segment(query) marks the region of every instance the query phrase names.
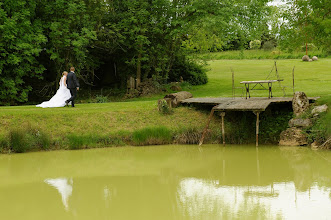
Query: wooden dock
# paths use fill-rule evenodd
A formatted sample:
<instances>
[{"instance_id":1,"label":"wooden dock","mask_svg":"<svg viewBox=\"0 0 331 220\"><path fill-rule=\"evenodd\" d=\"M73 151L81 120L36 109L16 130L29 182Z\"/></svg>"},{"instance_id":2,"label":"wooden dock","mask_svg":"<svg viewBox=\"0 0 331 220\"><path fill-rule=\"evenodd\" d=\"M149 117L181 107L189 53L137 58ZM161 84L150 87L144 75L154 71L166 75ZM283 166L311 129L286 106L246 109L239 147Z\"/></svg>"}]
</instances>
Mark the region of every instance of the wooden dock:
<instances>
[{"instance_id":1,"label":"wooden dock","mask_svg":"<svg viewBox=\"0 0 331 220\"><path fill-rule=\"evenodd\" d=\"M265 111L268 106L273 103L279 104L284 103L291 103L293 98L289 97L275 97L271 98L259 97L253 97L248 99L242 98L228 98L222 97L224 98L192 98L183 100L182 103L187 104L206 105L215 106L214 109L216 111ZM312 103L312 101L316 101L318 99L315 97L310 97L309 99Z\"/></svg>"},{"instance_id":2,"label":"wooden dock","mask_svg":"<svg viewBox=\"0 0 331 220\"><path fill-rule=\"evenodd\" d=\"M184 104L207 105L213 106L206 126L203 132L199 145L202 145L204 138L209 126L211 120L215 111L221 112L220 114L222 118L222 136L224 146L225 144L225 134L224 121L225 113L231 111L251 111L257 116L256 123L256 146L258 146L259 124L259 117L260 113L266 110L270 104L281 104L285 103L292 104L292 97L275 97L271 98L257 97L247 99L243 98L228 98L222 97L224 98L194 98L186 99L181 102ZM319 97L310 97L308 101L312 102L316 101Z\"/></svg>"}]
</instances>

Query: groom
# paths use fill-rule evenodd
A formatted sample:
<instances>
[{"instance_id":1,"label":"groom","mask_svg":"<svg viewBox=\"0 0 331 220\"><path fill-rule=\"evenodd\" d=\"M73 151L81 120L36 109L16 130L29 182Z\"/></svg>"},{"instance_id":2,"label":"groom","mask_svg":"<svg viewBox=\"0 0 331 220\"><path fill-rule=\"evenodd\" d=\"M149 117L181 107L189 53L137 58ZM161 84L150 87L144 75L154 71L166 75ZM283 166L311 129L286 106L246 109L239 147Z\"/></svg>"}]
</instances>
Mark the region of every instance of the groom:
<instances>
[{"instance_id":1,"label":"groom","mask_svg":"<svg viewBox=\"0 0 331 220\"><path fill-rule=\"evenodd\" d=\"M78 89L79 91L79 83L76 76L74 72L76 68L72 67L70 69L70 72L68 73L66 82L67 84L67 88L70 90L71 96L72 97L65 101L67 107L68 105L68 103L71 102L72 107L76 107L74 105L74 99L75 101L77 94Z\"/></svg>"}]
</instances>

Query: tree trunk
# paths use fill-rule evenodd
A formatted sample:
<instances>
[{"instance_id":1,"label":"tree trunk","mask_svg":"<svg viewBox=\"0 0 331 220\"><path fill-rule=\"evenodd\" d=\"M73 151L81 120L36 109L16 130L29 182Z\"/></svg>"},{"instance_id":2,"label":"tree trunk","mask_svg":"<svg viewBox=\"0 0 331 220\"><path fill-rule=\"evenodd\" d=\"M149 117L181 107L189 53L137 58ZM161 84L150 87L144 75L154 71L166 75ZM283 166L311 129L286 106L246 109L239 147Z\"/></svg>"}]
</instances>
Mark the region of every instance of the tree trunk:
<instances>
[{"instance_id":1,"label":"tree trunk","mask_svg":"<svg viewBox=\"0 0 331 220\"><path fill-rule=\"evenodd\" d=\"M141 82L141 61L142 55L140 50L139 52L137 62L137 68L136 83L136 88L138 88ZM141 50L142 46L142 45L139 46Z\"/></svg>"}]
</instances>

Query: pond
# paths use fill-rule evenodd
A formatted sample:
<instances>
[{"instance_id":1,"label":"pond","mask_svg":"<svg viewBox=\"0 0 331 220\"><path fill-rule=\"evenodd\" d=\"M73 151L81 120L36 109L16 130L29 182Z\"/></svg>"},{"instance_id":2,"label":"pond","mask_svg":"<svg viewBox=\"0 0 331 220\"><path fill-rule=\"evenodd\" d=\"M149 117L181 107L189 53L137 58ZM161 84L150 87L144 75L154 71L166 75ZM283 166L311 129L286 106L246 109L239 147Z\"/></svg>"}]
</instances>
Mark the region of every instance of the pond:
<instances>
[{"instance_id":1,"label":"pond","mask_svg":"<svg viewBox=\"0 0 331 220\"><path fill-rule=\"evenodd\" d=\"M313 151L307 148L267 146L256 148L252 146L235 146L205 145L200 148L194 145L181 146L173 145L171 146L127 147L71 151L60 151L5 155L0 155L0 219L29 219L33 220L56 219L159 219L172 220L170 219L331 219L331 151Z\"/></svg>"}]
</instances>

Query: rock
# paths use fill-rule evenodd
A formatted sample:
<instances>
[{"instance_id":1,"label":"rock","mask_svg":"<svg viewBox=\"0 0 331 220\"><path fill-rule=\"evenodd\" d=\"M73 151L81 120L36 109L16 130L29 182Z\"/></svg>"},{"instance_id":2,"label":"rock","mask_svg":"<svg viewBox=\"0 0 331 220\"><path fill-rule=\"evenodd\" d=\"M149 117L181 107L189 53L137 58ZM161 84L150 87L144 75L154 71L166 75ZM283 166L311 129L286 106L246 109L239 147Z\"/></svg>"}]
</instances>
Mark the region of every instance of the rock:
<instances>
[{"instance_id":1,"label":"rock","mask_svg":"<svg viewBox=\"0 0 331 220\"><path fill-rule=\"evenodd\" d=\"M298 146L307 145L308 143L306 135L303 133L301 129L293 127L294 128L289 128L281 133L280 136L280 140L279 145L284 146Z\"/></svg>"},{"instance_id":2,"label":"rock","mask_svg":"<svg viewBox=\"0 0 331 220\"><path fill-rule=\"evenodd\" d=\"M292 102L292 106L294 114L297 116L301 115L304 112L308 109L309 105L309 100L304 92L296 92L294 95Z\"/></svg>"},{"instance_id":3,"label":"rock","mask_svg":"<svg viewBox=\"0 0 331 220\"><path fill-rule=\"evenodd\" d=\"M185 91L181 91L181 92L169 94L164 97L165 98L170 98L171 100L171 105L172 107L176 107L180 105L181 101L185 99L191 98L194 96L189 92Z\"/></svg>"},{"instance_id":4,"label":"rock","mask_svg":"<svg viewBox=\"0 0 331 220\"><path fill-rule=\"evenodd\" d=\"M318 149L319 147L319 145L316 141L312 143L311 146L312 149Z\"/></svg>"},{"instance_id":5,"label":"rock","mask_svg":"<svg viewBox=\"0 0 331 220\"><path fill-rule=\"evenodd\" d=\"M309 61L309 59L310 59L308 55L304 55L302 58L302 61Z\"/></svg>"},{"instance_id":6,"label":"rock","mask_svg":"<svg viewBox=\"0 0 331 220\"><path fill-rule=\"evenodd\" d=\"M312 122L311 119L291 119L289 122L289 126L292 127L300 127L298 128L302 127L301 128L305 127L304 128L312 126Z\"/></svg>"},{"instance_id":7,"label":"rock","mask_svg":"<svg viewBox=\"0 0 331 220\"><path fill-rule=\"evenodd\" d=\"M314 107L312 111L312 114L315 114L325 112L327 111L328 107L325 103L324 105Z\"/></svg>"},{"instance_id":8,"label":"rock","mask_svg":"<svg viewBox=\"0 0 331 220\"><path fill-rule=\"evenodd\" d=\"M313 56L312 59L313 61L317 61L318 60L317 56Z\"/></svg>"},{"instance_id":9,"label":"rock","mask_svg":"<svg viewBox=\"0 0 331 220\"><path fill-rule=\"evenodd\" d=\"M309 62L312 62L314 60L310 59L309 58Z\"/></svg>"}]
</instances>

